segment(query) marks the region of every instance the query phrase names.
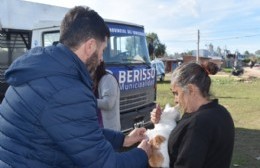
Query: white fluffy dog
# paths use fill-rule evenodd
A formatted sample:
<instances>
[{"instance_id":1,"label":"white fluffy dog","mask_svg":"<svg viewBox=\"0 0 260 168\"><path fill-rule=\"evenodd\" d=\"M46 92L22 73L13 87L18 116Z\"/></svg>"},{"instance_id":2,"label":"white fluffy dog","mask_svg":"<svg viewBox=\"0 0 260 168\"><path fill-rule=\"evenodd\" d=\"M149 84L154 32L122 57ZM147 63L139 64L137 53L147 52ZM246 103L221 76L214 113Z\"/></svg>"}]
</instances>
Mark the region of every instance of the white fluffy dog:
<instances>
[{"instance_id":1,"label":"white fluffy dog","mask_svg":"<svg viewBox=\"0 0 260 168\"><path fill-rule=\"evenodd\" d=\"M160 119L159 123L155 124L153 129L149 129L146 131L146 135L148 136L150 144L152 145L152 154L150 158L149 159L149 163L151 167L169 167L168 143L168 139L171 132L175 127L177 123L176 123L180 118L180 112L179 112L177 107L172 107L168 104L167 104L164 109L161 115L161 119Z\"/></svg>"}]
</instances>

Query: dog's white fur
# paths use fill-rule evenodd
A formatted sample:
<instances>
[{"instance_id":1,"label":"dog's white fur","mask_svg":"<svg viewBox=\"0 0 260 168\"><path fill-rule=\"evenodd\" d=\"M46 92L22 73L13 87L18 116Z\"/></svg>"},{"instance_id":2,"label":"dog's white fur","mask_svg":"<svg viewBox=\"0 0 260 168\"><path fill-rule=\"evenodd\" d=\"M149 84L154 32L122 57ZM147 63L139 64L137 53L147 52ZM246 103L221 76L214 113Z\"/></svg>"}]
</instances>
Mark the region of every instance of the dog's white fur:
<instances>
[{"instance_id":1,"label":"dog's white fur","mask_svg":"<svg viewBox=\"0 0 260 168\"><path fill-rule=\"evenodd\" d=\"M180 113L176 107L172 107L168 104L167 103L161 115L161 119L160 119L159 123L155 124L153 129L148 129L146 132L147 137L148 135L149 140L151 140L155 137L159 135L165 138L165 140L161 143L159 148L158 150L163 156L163 161L161 166L158 167L169 167L169 162L168 147L168 139L171 132L176 126L177 122L180 118ZM149 165L152 166L154 165Z\"/></svg>"}]
</instances>

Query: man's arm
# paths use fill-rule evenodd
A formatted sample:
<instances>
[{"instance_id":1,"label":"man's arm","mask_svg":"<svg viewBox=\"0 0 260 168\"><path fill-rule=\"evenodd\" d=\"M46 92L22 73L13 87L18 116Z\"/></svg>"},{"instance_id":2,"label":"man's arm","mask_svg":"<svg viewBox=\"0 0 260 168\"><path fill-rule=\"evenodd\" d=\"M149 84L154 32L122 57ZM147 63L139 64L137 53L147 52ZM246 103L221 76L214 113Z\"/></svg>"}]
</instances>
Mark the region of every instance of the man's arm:
<instances>
[{"instance_id":1,"label":"man's arm","mask_svg":"<svg viewBox=\"0 0 260 168\"><path fill-rule=\"evenodd\" d=\"M147 156L144 150L136 148L128 152L120 153L115 152L111 144L106 140L102 130L99 128L96 111L96 104L92 97L87 96L89 93L82 94L82 90L78 90L77 88L72 88L60 92L53 96L41 117L41 122L44 128L53 140L74 163L81 167L96 167L105 167L109 168L113 167L117 168L143 167L147 164L148 160ZM114 137L120 137L116 146L119 146L122 141L122 136L119 134Z\"/></svg>"}]
</instances>

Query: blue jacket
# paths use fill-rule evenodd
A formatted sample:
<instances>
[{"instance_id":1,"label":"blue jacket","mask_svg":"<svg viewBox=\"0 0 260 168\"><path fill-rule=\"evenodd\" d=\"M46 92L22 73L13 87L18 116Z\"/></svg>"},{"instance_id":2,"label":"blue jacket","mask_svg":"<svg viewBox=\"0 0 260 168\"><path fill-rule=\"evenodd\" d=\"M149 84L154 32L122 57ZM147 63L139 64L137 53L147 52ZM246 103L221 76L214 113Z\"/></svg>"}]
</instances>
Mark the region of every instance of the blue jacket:
<instances>
[{"instance_id":1,"label":"blue jacket","mask_svg":"<svg viewBox=\"0 0 260 168\"><path fill-rule=\"evenodd\" d=\"M18 168L77 168L81 167L96 168L102 167L109 168L130 168L147 167L148 158L143 150L136 148L126 152L120 153L116 151L122 146L124 139L124 135L120 132L116 132L99 128L96 111L97 105L96 99L92 92L92 81L83 62L71 51L62 44L45 48L38 47L31 50L26 54L18 58L10 67L6 72L5 76L7 81L10 85L6 93L5 98L0 106L0 168L7 168L13 167Z\"/></svg>"}]
</instances>

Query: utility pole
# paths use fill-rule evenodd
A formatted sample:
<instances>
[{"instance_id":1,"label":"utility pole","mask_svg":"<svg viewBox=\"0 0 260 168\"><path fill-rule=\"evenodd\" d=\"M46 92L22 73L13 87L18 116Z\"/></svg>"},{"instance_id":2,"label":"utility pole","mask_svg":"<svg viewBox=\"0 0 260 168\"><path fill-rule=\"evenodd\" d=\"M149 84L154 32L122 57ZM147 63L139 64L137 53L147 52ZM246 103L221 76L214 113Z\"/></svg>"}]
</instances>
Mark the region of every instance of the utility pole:
<instances>
[{"instance_id":1,"label":"utility pole","mask_svg":"<svg viewBox=\"0 0 260 168\"><path fill-rule=\"evenodd\" d=\"M200 32L198 28L198 35L197 48L197 53L196 62L199 63L199 48L200 36Z\"/></svg>"}]
</instances>

